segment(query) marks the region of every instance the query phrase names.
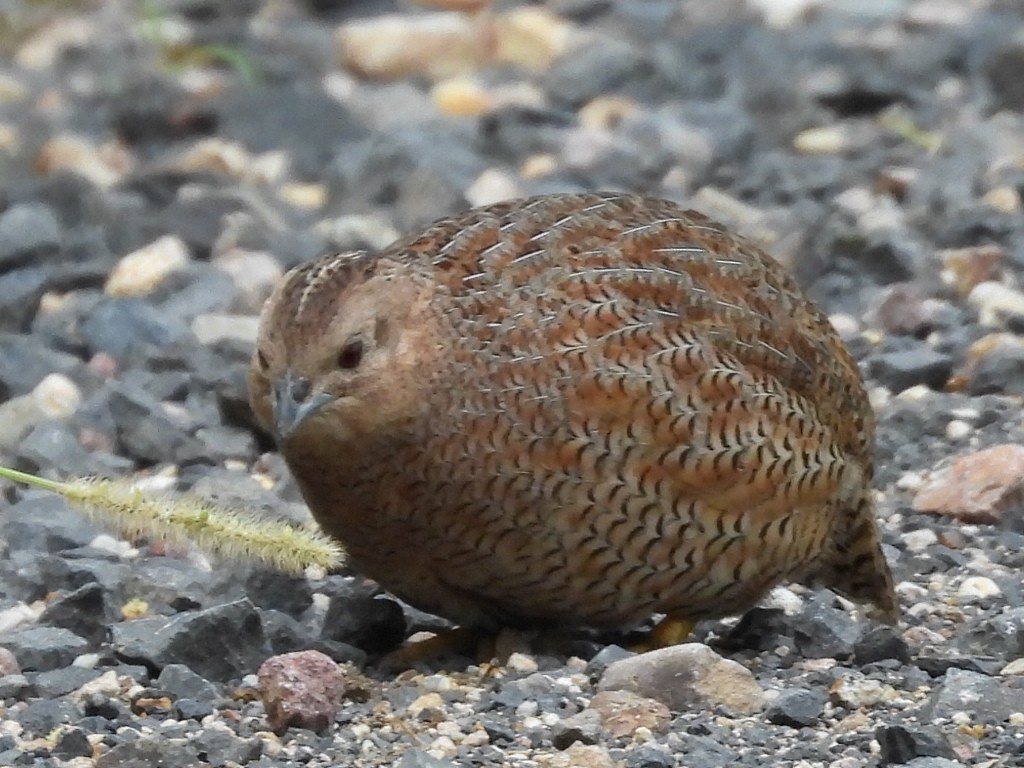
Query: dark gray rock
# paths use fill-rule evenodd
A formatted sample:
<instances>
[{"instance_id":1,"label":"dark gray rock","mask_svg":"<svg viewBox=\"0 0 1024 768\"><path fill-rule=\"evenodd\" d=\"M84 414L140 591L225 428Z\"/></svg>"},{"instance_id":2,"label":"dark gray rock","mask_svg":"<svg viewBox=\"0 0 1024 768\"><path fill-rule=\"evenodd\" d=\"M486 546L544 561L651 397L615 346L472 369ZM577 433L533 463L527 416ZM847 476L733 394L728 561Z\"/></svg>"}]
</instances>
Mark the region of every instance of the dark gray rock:
<instances>
[{"instance_id":1,"label":"dark gray rock","mask_svg":"<svg viewBox=\"0 0 1024 768\"><path fill-rule=\"evenodd\" d=\"M117 656L125 661L142 663L153 669L161 669L169 664L178 663L186 665L198 674L212 681L228 681L256 671L261 663L272 653L264 634L258 611L250 601L245 599L199 611L189 611L171 618L153 617L115 624L112 628L112 643Z\"/></svg>"},{"instance_id":2,"label":"dark gray rock","mask_svg":"<svg viewBox=\"0 0 1024 768\"><path fill-rule=\"evenodd\" d=\"M78 757L86 757L91 758L93 754L93 746L88 740L86 732L79 728L69 728L62 731L52 753L56 757L66 760Z\"/></svg>"},{"instance_id":3,"label":"dark gray rock","mask_svg":"<svg viewBox=\"0 0 1024 768\"><path fill-rule=\"evenodd\" d=\"M28 491L19 501L5 510L1 517L4 537L9 550L24 550L32 552L59 552L85 546L99 534L99 529L93 525L78 511L62 498L51 493Z\"/></svg>"},{"instance_id":4,"label":"dark gray rock","mask_svg":"<svg viewBox=\"0 0 1024 768\"><path fill-rule=\"evenodd\" d=\"M199 759L195 749L182 739L170 739L157 735L145 735L133 741L120 743L96 759L95 764L96 768L143 768L143 766L161 766L161 768L185 768L199 764Z\"/></svg>"},{"instance_id":5,"label":"dark gray rock","mask_svg":"<svg viewBox=\"0 0 1024 768\"><path fill-rule=\"evenodd\" d=\"M825 692L817 690L788 690L782 692L766 710L766 717L769 722L778 725L783 725L797 728L813 726L822 715L827 699Z\"/></svg>"},{"instance_id":6,"label":"dark gray rock","mask_svg":"<svg viewBox=\"0 0 1024 768\"><path fill-rule=\"evenodd\" d=\"M73 665L32 675L32 680L39 696L50 698L57 698L76 690L90 681L100 676L105 670L94 668L86 668Z\"/></svg>"},{"instance_id":7,"label":"dark gray rock","mask_svg":"<svg viewBox=\"0 0 1024 768\"><path fill-rule=\"evenodd\" d=\"M1024 350L1015 345L1002 345L981 357L974 369L968 383L968 392L973 395L998 394L1017 396L1024 395Z\"/></svg>"},{"instance_id":8,"label":"dark gray rock","mask_svg":"<svg viewBox=\"0 0 1024 768\"><path fill-rule=\"evenodd\" d=\"M556 103L573 108L578 108L598 95L607 94L625 85L632 79L653 74L654 68L638 48L623 41L609 38L596 45L590 43L578 46L566 52L554 62L545 77L545 89Z\"/></svg>"},{"instance_id":9,"label":"dark gray rock","mask_svg":"<svg viewBox=\"0 0 1024 768\"><path fill-rule=\"evenodd\" d=\"M666 749L658 745L650 744L642 744L634 749L627 751L624 762L625 768L673 768L676 764L674 756Z\"/></svg>"},{"instance_id":10,"label":"dark gray rock","mask_svg":"<svg viewBox=\"0 0 1024 768\"><path fill-rule=\"evenodd\" d=\"M936 390L941 390L952 372L953 360L949 355L938 352L923 343L919 343L907 349L885 353L871 358L869 365L870 375L894 393L898 393L911 387L922 384Z\"/></svg>"},{"instance_id":11,"label":"dark gray rock","mask_svg":"<svg viewBox=\"0 0 1024 768\"><path fill-rule=\"evenodd\" d=\"M39 619L41 624L68 629L84 639L92 645L97 645L105 639L107 626L114 618L114 607L108 602L108 595L98 582L91 582L71 592L58 596L49 603Z\"/></svg>"},{"instance_id":12,"label":"dark gray rock","mask_svg":"<svg viewBox=\"0 0 1024 768\"><path fill-rule=\"evenodd\" d=\"M964 670L951 669L946 672L942 683L936 687L922 708L922 715L929 719L948 718L957 712L967 712L975 721L997 723L1004 721L1015 712L1024 711L1024 688L1016 687L1012 678L1004 680Z\"/></svg>"},{"instance_id":13,"label":"dark gray rock","mask_svg":"<svg viewBox=\"0 0 1024 768\"><path fill-rule=\"evenodd\" d=\"M138 460L149 463L167 462L174 463L186 463L204 459L203 444L190 434L187 427L168 416L158 401L145 392L118 382L110 382L106 387L110 413L116 425L118 439L127 453Z\"/></svg>"},{"instance_id":14,"label":"dark gray rock","mask_svg":"<svg viewBox=\"0 0 1024 768\"><path fill-rule=\"evenodd\" d=\"M909 763L917 757L936 757L956 760L956 756L951 746L938 729L930 728L921 728L909 729L901 725L880 726L875 734L880 746L881 765Z\"/></svg>"},{"instance_id":15,"label":"dark gray rock","mask_svg":"<svg viewBox=\"0 0 1024 768\"><path fill-rule=\"evenodd\" d=\"M48 347L29 334L0 332L0 398L6 400L14 396L28 393L49 373L56 372L72 375L74 371L82 365L82 361L73 355L67 354Z\"/></svg>"},{"instance_id":16,"label":"dark gray rock","mask_svg":"<svg viewBox=\"0 0 1024 768\"><path fill-rule=\"evenodd\" d=\"M23 709L17 712L15 716L26 732L39 736L45 736L51 733L59 726L65 724L72 724L78 721L82 714L78 707L66 699L47 699L43 698L32 701Z\"/></svg>"},{"instance_id":17,"label":"dark gray rock","mask_svg":"<svg viewBox=\"0 0 1024 768\"><path fill-rule=\"evenodd\" d=\"M183 664L168 664L161 671L155 682L158 687L177 699L184 698L202 700L210 700L219 696L219 692L215 686Z\"/></svg>"},{"instance_id":18,"label":"dark gray rock","mask_svg":"<svg viewBox=\"0 0 1024 768\"><path fill-rule=\"evenodd\" d=\"M210 728L201 731L192 742L197 751L199 759L216 768L222 768L229 765L245 765L254 760L258 759L262 752L262 742L257 738L242 738L227 730Z\"/></svg>"},{"instance_id":19,"label":"dark gray rock","mask_svg":"<svg viewBox=\"0 0 1024 768\"><path fill-rule=\"evenodd\" d=\"M78 656L88 650L88 644L85 639L64 628L39 626L26 629L0 633L0 644L15 654L22 671L46 671L68 666Z\"/></svg>"},{"instance_id":20,"label":"dark gray rock","mask_svg":"<svg viewBox=\"0 0 1024 768\"><path fill-rule=\"evenodd\" d=\"M53 273L53 267L46 265L34 265L19 268L0 274L0 327L22 330L28 330L35 315L41 298L45 291Z\"/></svg>"},{"instance_id":21,"label":"dark gray rock","mask_svg":"<svg viewBox=\"0 0 1024 768\"><path fill-rule=\"evenodd\" d=\"M820 593L808 602L802 612L791 619L795 643L798 653L803 656L813 658L824 658L847 659L851 657L860 632L859 624L847 613L833 606L831 593Z\"/></svg>"},{"instance_id":22,"label":"dark gray rock","mask_svg":"<svg viewBox=\"0 0 1024 768\"><path fill-rule=\"evenodd\" d=\"M42 262L51 259L59 252L61 245L61 227L53 211L49 206L38 203L22 203L13 206L0 214L0 272L5 272L15 266L35 261Z\"/></svg>"},{"instance_id":23,"label":"dark gray rock","mask_svg":"<svg viewBox=\"0 0 1024 768\"><path fill-rule=\"evenodd\" d=\"M578 742L585 745L598 744L603 732L601 714L596 710L587 709L569 717L559 720L551 729L551 742L556 749L565 750L574 743Z\"/></svg>"},{"instance_id":24,"label":"dark gray rock","mask_svg":"<svg viewBox=\"0 0 1024 768\"><path fill-rule=\"evenodd\" d=\"M858 639L855 644L853 657L854 663L862 666L887 659L894 659L903 663L910 663L910 653L909 646L898 631L890 626L869 627Z\"/></svg>"},{"instance_id":25,"label":"dark gray rock","mask_svg":"<svg viewBox=\"0 0 1024 768\"><path fill-rule=\"evenodd\" d=\"M189 328L182 322L166 315L140 299L119 297L106 297L98 301L81 323L81 336L90 353L105 352L120 361L148 347L160 347L185 340L194 339Z\"/></svg>"},{"instance_id":26,"label":"dark gray rock","mask_svg":"<svg viewBox=\"0 0 1024 768\"><path fill-rule=\"evenodd\" d=\"M34 684L24 674L11 674L0 677L0 700L12 699L21 701L36 697L38 695Z\"/></svg>"},{"instance_id":27,"label":"dark gray rock","mask_svg":"<svg viewBox=\"0 0 1024 768\"><path fill-rule=\"evenodd\" d=\"M384 652L399 645L405 638L406 626L404 614L400 605L393 600L384 596L375 597L357 594L335 594L331 598L323 625L322 638L340 642L375 653Z\"/></svg>"}]
</instances>

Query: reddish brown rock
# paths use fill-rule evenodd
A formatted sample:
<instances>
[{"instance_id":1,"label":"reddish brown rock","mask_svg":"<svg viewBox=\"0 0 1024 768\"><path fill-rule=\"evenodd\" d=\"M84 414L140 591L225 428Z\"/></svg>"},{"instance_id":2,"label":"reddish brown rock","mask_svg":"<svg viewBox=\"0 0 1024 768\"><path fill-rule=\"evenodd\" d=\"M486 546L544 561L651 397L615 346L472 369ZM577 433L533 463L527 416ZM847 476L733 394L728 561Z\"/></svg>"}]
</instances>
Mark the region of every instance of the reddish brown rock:
<instances>
[{"instance_id":1,"label":"reddish brown rock","mask_svg":"<svg viewBox=\"0 0 1024 768\"><path fill-rule=\"evenodd\" d=\"M325 730L332 722L346 687L344 678L337 664L324 654L316 651L303 651L271 657L264 662L258 671L259 690L271 728L279 734L291 726L317 731Z\"/></svg>"},{"instance_id":2,"label":"reddish brown rock","mask_svg":"<svg viewBox=\"0 0 1024 768\"><path fill-rule=\"evenodd\" d=\"M950 466L936 472L918 492L914 500L914 507L916 511L948 515L969 523L997 523L1010 511L1024 506L1024 445L1004 444L963 456Z\"/></svg>"},{"instance_id":3,"label":"reddish brown rock","mask_svg":"<svg viewBox=\"0 0 1024 768\"><path fill-rule=\"evenodd\" d=\"M627 690L609 690L596 693L589 707L601 715L602 726L612 738L631 737L638 728L645 727L654 732L662 732L666 730L671 720L670 710L662 703L654 699L644 697Z\"/></svg>"}]
</instances>

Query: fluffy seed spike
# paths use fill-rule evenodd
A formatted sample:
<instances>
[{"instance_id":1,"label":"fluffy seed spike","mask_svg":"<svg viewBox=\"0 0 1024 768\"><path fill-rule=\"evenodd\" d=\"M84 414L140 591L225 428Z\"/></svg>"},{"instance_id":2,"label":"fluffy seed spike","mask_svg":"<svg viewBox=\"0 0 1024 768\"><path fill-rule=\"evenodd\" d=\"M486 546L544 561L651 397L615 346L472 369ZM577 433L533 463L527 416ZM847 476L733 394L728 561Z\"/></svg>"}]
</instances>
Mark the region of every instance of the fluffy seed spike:
<instances>
[{"instance_id":1,"label":"fluffy seed spike","mask_svg":"<svg viewBox=\"0 0 1024 768\"><path fill-rule=\"evenodd\" d=\"M148 497L128 480L85 478L59 482L0 466L0 477L41 488L61 495L99 523L112 525L132 537L141 535L177 544L192 543L209 555L237 561L259 561L282 572L301 572L311 564L332 570L343 562L344 554L338 544L319 532L260 517L251 513L219 507L189 495Z\"/></svg>"}]
</instances>

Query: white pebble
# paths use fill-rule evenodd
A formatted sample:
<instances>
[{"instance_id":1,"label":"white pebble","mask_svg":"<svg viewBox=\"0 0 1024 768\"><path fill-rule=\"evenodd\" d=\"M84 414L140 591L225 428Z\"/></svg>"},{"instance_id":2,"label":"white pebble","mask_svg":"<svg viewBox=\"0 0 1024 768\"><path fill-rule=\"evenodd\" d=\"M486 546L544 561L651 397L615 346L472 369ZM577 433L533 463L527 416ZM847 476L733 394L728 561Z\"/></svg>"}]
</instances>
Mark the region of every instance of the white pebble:
<instances>
[{"instance_id":1,"label":"white pebble","mask_svg":"<svg viewBox=\"0 0 1024 768\"><path fill-rule=\"evenodd\" d=\"M910 552L921 552L938 543L938 538L936 534L933 530L926 528L906 532L900 535Z\"/></svg>"},{"instance_id":2,"label":"white pebble","mask_svg":"<svg viewBox=\"0 0 1024 768\"><path fill-rule=\"evenodd\" d=\"M965 600L981 600L1000 596L1002 594L1001 590L995 581L987 577L981 576L973 576L965 579L961 584L958 590L958 597Z\"/></svg>"},{"instance_id":3,"label":"white pebble","mask_svg":"<svg viewBox=\"0 0 1024 768\"><path fill-rule=\"evenodd\" d=\"M948 439L953 440L962 440L971 434L973 429L969 423L958 419L954 419L947 423L945 432Z\"/></svg>"},{"instance_id":4,"label":"white pebble","mask_svg":"<svg viewBox=\"0 0 1024 768\"><path fill-rule=\"evenodd\" d=\"M51 373L43 378L32 391L32 397L42 413L47 417L62 419L71 416L78 408L82 399L81 392L75 383L66 376L59 373Z\"/></svg>"},{"instance_id":5,"label":"white pebble","mask_svg":"<svg viewBox=\"0 0 1024 768\"><path fill-rule=\"evenodd\" d=\"M536 701L528 700L518 705L516 712L516 716L521 719L529 718L535 716L539 710L539 706Z\"/></svg>"},{"instance_id":6,"label":"white pebble","mask_svg":"<svg viewBox=\"0 0 1024 768\"><path fill-rule=\"evenodd\" d=\"M474 748L483 746L489 744L489 737L486 731L481 729L472 732L466 735L462 741L462 745L469 748Z\"/></svg>"},{"instance_id":7,"label":"white pebble","mask_svg":"<svg viewBox=\"0 0 1024 768\"><path fill-rule=\"evenodd\" d=\"M538 671L538 664L533 658L525 654L516 652L511 654L508 659L506 666L512 671L524 675L531 674Z\"/></svg>"}]
</instances>

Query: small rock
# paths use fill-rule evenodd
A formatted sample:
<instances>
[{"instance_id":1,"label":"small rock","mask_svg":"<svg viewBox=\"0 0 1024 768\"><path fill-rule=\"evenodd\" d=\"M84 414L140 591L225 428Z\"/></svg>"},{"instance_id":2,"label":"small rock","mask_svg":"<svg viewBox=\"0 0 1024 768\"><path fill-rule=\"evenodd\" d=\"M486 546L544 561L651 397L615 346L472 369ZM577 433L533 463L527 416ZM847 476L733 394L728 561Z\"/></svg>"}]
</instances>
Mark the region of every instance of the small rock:
<instances>
[{"instance_id":1,"label":"small rock","mask_svg":"<svg viewBox=\"0 0 1024 768\"><path fill-rule=\"evenodd\" d=\"M345 680L338 665L328 657L316 651L302 651L269 658L260 668L258 674L260 694L272 729L279 734L291 727L305 728L319 732L325 730L333 721L346 687Z\"/></svg>"},{"instance_id":2,"label":"small rock","mask_svg":"<svg viewBox=\"0 0 1024 768\"><path fill-rule=\"evenodd\" d=\"M638 728L646 728L655 733L664 732L669 726L671 719L670 709L659 701L641 696L628 690L605 690L597 693L591 701L590 708L600 714L603 728L612 738L631 737Z\"/></svg>"},{"instance_id":3,"label":"small rock","mask_svg":"<svg viewBox=\"0 0 1024 768\"><path fill-rule=\"evenodd\" d=\"M338 30L336 39L343 65L358 76L373 79L396 79L414 75L424 75L436 80L475 71L487 58L486 28L468 16L456 13L439 12L418 14L383 14L344 23Z\"/></svg>"},{"instance_id":4,"label":"small rock","mask_svg":"<svg viewBox=\"0 0 1024 768\"><path fill-rule=\"evenodd\" d=\"M184 698L202 700L210 700L219 697L219 692L215 686L183 664L169 664L164 667L156 681L158 687L177 699Z\"/></svg>"},{"instance_id":5,"label":"small rock","mask_svg":"<svg viewBox=\"0 0 1024 768\"><path fill-rule=\"evenodd\" d=\"M439 82L432 88L431 97L438 108L443 114L451 116L479 116L491 110L494 105L494 99L480 83L474 79L463 76L458 76Z\"/></svg>"},{"instance_id":6,"label":"small rock","mask_svg":"<svg viewBox=\"0 0 1024 768\"><path fill-rule=\"evenodd\" d=\"M405 615L400 605L388 597L343 592L332 596L323 622L322 639L335 641L369 651L377 651L396 647L405 639L406 633Z\"/></svg>"},{"instance_id":7,"label":"small rock","mask_svg":"<svg viewBox=\"0 0 1024 768\"><path fill-rule=\"evenodd\" d=\"M870 628L855 642L853 658L854 663L861 666L889 659L894 659L905 664L910 662L910 648L898 631L891 627L885 626Z\"/></svg>"},{"instance_id":8,"label":"small rock","mask_svg":"<svg viewBox=\"0 0 1024 768\"><path fill-rule=\"evenodd\" d=\"M196 316L192 321L191 330L200 344L213 344L225 340L237 340L255 346L258 327L258 317L249 315L239 315L220 313L204 313Z\"/></svg>"},{"instance_id":9,"label":"small rock","mask_svg":"<svg viewBox=\"0 0 1024 768\"><path fill-rule=\"evenodd\" d=\"M870 318L889 334L919 336L928 328L931 321L930 314L917 288L913 284L899 283L885 287L881 293L881 297L871 311Z\"/></svg>"},{"instance_id":10,"label":"small rock","mask_svg":"<svg viewBox=\"0 0 1024 768\"><path fill-rule=\"evenodd\" d=\"M900 725L880 726L874 734L881 748L880 754L882 765L908 763L916 757L938 757L956 760L956 755L944 736L937 729L927 728L916 728L912 730Z\"/></svg>"},{"instance_id":11,"label":"small rock","mask_svg":"<svg viewBox=\"0 0 1024 768\"><path fill-rule=\"evenodd\" d=\"M993 281L986 281L978 284L971 290L967 298L967 303L978 311L979 322L984 325L995 327L1001 326L1007 316L1024 316L1024 293L999 282Z\"/></svg>"},{"instance_id":12,"label":"small rock","mask_svg":"<svg viewBox=\"0 0 1024 768\"><path fill-rule=\"evenodd\" d=\"M16 657L7 647L0 647L0 677L20 674L21 670Z\"/></svg>"},{"instance_id":13,"label":"small rock","mask_svg":"<svg viewBox=\"0 0 1024 768\"><path fill-rule=\"evenodd\" d=\"M965 670L953 668L946 671L942 684L935 688L922 709L922 716L930 719L949 718L959 712L967 712L973 721L1002 723L1014 713L1024 711L1024 689L1016 688L997 678Z\"/></svg>"},{"instance_id":14,"label":"small rock","mask_svg":"<svg viewBox=\"0 0 1024 768\"><path fill-rule=\"evenodd\" d=\"M843 152L848 144L848 138L846 130L840 126L822 126L803 130L793 138L793 146L796 151L805 154L837 154Z\"/></svg>"},{"instance_id":15,"label":"small rock","mask_svg":"<svg viewBox=\"0 0 1024 768\"><path fill-rule=\"evenodd\" d=\"M558 721L551 727L551 740L556 749L564 750L576 743L590 745L599 743L602 731L602 719L600 713L591 709L588 709Z\"/></svg>"},{"instance_id":16,"label":"small rock","mask_svg":"<svg viewBox=\"0 0 1024 768\"><path fill-rule=\"evenodd\" d=\"M831 593L821 592L806 604L804 611L791 619L795 644L798 651L804 657L819 658L847 659L852 655L861 627L848 613L833 606L834 598Z\"/></svg>"},{"instance_id":17,"label":"small rock","mask_svg":"<svg viewBox=\"0 0 1024 768\"><path fill-rule=\"evenodd\" d=\"M770 705L766 711L766 717L772 724L789 726L794 728L811 727L818 721L822 714L827 698L823 692L815 690L789 690L782 693Z\"/></svg>"},{"instance_id":18,"label":"small rock","mask_svg":"<svg viewBox=\"0 0 1024 768\"><path fill-rule=\"evenodd\" d=\"M227 728L228 727L207 727L200 730L191 742L199 751L206 763L215 768L230 768L234 766L243 766L259 759L262 752L262 740L254 737L242 738Z\"/></svg>"},{"instance_id":19,"label":"small rock","mask_svg":"<svg viewBox=\"0 0 1024 768\"><path fill-rule=\"evenodd\" d=\"M920 343L908 348L880 354L870 359L869 370L872 376L894 393L898 393L918 385L924 385L934 390L942 390L954 367L952 356L934 350L926 344Z\"/></svg>"},{"instance_id":20,"label":"small rock","mask_svg":"<svg viewBox=\"0 0 1024 768\"><path fill-rule=\"evenodd\" d=\"M852 709L858 709L864 707L871 707L884 702L890 701L898 697L896 690L891 686L874 679L866 678L859 674L842 676L834 682L828 692L833 703Z\"/></svg>"},{"instance_id":21,"label":"small rock","mask_svg":"<svg viewBox=\"0 0 1024 768\"><path fill-rule=\"evenodd\" d=\"M152 292L173 272L183 269L189 263L189 251L184 242L176 236L166 235L136 251L129 253L120 260L111 272L103 289L108 295L121 297L142 296Z\"/></svg>"},{"instance_id":22,"label":"small rock","mask_svg":"<svg viewBox=\"0 0 1024 768\"><path fill-rule=\"evenodd\" d=\"M0 273L31 262L50 260L59 252L62 242L60 225L52 209L47 205L32 202L15 205L0 213Z\"/></svg>"},{"instance_id":23,"label":"small rock","mask_svg":"<svg viewBox=\"0 0 1024 768\"><path fill-rule=\"evenodd\" d=\"M663 747L655 744L642 744L626 753L624 768L673 768L676 764L674 755Z\"/></svg>"},{"instance_id":24,"label":"small rock","mask_svg":"<svg viewBox=\"0 0 1024 768\"><path fill-rule=\"evenodd\" d=\"M999 280L1003 261L1006 255L1005 250L999 245L986 244L964 248L943 250L936 254L943 264L942 279L948 284L952 286L961 299L967 298L977 285L983 283Z\"/></svg>"},{"instance_id":25,"label":"small rock","mask_svg":"<svg viewBox=\"0 0 1024 768\"><path fill-rule=\"evenodd\" d=\"M98 757L95 762L95 768L135 768L143 766L172 766L177 767L192 766L201 764L195 749L182 739L171 739L158 735L143 735L133 741L124 741Z\"/></svg>"},{"instance_id":26,"label":"small rock","mask_svg":"<svg viewBox=\"0 0 1024 768\"><path fill-rule=\"evenodd\" d=\"M947 515L969 523L998 523L1007 513L1019 510L1024 502L1024 446L1013 444L1003 444L979 451L960 458L950 466L936 472L915 496L913 506L916 511Z\"/></svg>"},{"instance_id":27,"label":"small rock","mask_svg":"<svg viewBox=\"0 0 1024 768\"><path fill-rule=\"evenodd\" d=\"M1002 592L999 586L992 579L982 576L972 576L963 580L957 591L957 595L960 599L968 602L986 600L1000 596Z\"/></svg>"},{"instance_id":28,"label":"small rock","mask_svg":"<svg viewBox=\"0 0 1024 768\"><path fill-rule=\"evenodd\" d=\"M520 675L529 675L538 671L538 665L535 659L523 653L515 652L510 655L506 663L508 669Z\"/></svg>"},{"instance_id":29,"label":"small rock","mask_svg":"<svg viewBox=\"0 0 1024 768\"><path fill-rule=\"evenodd\" d=\"M111 626L113 649L119 657L132 663L139 662L158 669L173 663L185 664L198 674L210 680L223 681L239 678L253 671L271 654L257 610L248 598L203 610L183 612L173 617L152 617L117 623Z\"/></svg>"},{"instance_id":30,"label":"small rock","mask_svg":"<svg viewBox=\"0 0 1024 768\"><path fill-rule=\"evenodd\" d=\"M88 649L88 645L85 639L66 629L58 627L44 627L40 626L13 632L0 634L0 644L13 653L22 670L46 671L68 666L73 662L76 657Z\"/></svg>"},{"instance_id":31,"label":"small rock","mask_svg":"<svg viewBox=\"0 0 1024 768\"><path fill-rule=\"evenodd\" d=\"M760 710L764 703L764 693L750 672L740 664L723 658L704 644L689 643L657 650L614 662L607 667L598 684L598 691L627 690L661 702L675 712L719 706L725 706L739 713L749 714Z\"/></svg>"}]
</instances>

